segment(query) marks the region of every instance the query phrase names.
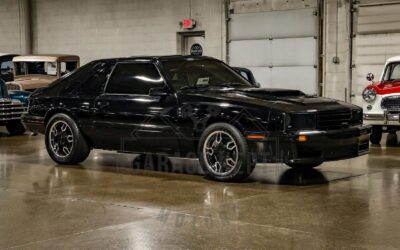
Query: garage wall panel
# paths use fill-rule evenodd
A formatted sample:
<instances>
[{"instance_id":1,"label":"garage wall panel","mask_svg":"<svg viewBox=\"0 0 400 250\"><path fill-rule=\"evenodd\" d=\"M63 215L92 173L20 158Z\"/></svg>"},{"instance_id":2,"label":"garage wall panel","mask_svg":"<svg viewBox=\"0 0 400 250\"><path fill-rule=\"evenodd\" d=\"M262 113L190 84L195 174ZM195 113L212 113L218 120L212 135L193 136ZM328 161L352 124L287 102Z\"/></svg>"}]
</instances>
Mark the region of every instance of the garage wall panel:
<instances>
[{"instance_id":1,"label":"garage wall panel","mask_svg":"<svg viewBox=\"0 0 400 250\"><path fill-rule=\"evenodd\" d=\"M235 14L231 15L230 30L231 28L230 39L233 40L265 39L272 38L283 38L302 37L317 36L318 32L318 24L315 20L315 9L305 9L301 10L279 11L270 12Z\"/></svg>"},{"instance_id":2,"label":"garage wall panel","mask_svg":"<svg viewBox=\"0 0 400 250\"><path fill-rule=\"evenodd\" d=\"M358 10L357 19L357 34L369 34L378 33L382 34L387 33L396 33L400 32L400 4L394 4L374 5L368 5L360 6Z\"/></svg>"},{"instance_id":3,"label":"garage wall panel","mask_svg":"<svg viewBox=\"0 0 400 250\"><path fill-rule=\"evenodd\" d=\"M230 59L230 64L233 66L237 66L258 67L268 66L272 64L271 57L266 56L271 54L272 48L271 42L268 40L250 40L248 41L244 40L242 41L232 41L230 44L230 52L231 50Z\"/></svg>"},{"instance_id":4,"label":"garage wall panel","mask_svg":"<svg viewBox=\"0 0 400 250\"><path fill-rule=\"evenodd\" d=\"M80 55L83 63L99 58L132 56L139 55L158 55L177 54L177 32L183 31L179 24L183 19L192 16L197 22L196 30L205 31L205 51L207 55L223 59L224 21L223 0L194 0L190 2L186 0L133 0L67 0L35 0L32 7L33 11L33 29L34 39L33 44L35 53L68 53Z\"/></svg>"},{"instance_id":5,"label":"garage wall panel","mask_svg":"<svg viewBox=\"0 0 400 250\"><path fill-rule=\"evenodd\" d=\"M277 66L310 66L317 65L318 55L317 45L318 40L313 37L306 38L301 38L279 39L274 39L271 43L271 49L272 65Z\"/></svg>"},{"instance_id":6,"label":"garage wall panel","mask_svg":"<svg viewBox=\"0 0 400 250\"><path fill-rule=\"evenodd\" d=\"M302 90L309 94L318 94L318 72L317 68L318 64L318 17L314 8L293 10L247 13L235 14L231 15L229 40L229 61L231 65L253 69L256 80L264 87L269 88L275 87L289 89L293 88Z\"/></svg>"},{"instance_id":7,"label":"garage wall panel","mask_svg":"<svg viewBox=\"0 0 400 250\"><path fill-rule=\"evenodd\" d=\"M30 32L28 23L29 19L28 11L27 6L27 0L0 0L0 53L10 53L21 54L30 53L30 37L29 32Z\"/></svg>"}]
</instances>

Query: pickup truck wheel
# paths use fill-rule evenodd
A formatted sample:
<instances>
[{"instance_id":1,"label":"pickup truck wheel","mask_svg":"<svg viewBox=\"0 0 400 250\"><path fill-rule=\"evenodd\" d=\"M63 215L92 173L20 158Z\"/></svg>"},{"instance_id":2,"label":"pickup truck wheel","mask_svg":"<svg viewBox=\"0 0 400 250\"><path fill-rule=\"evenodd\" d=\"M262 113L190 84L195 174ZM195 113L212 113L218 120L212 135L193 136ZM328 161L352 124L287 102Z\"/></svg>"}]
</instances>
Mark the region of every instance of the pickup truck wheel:
<instances>
[{"instance_id":1,"label":"pickup truck wheel","mask_svg":"<svg viewBox=\"0 0 400 250\"><path fill-rule=\"evenodd\" d=\"M77 164L85 160L88 156L91 150L86 140L80 131L76 123L72 118L65 114L57 114L51 118L46 127L46 131L45 136L46 148L51 158L56 162L60 164Z\"/></svg>"},{"instance_id":2,"label":"pickup truck wheel","mask_svg":"<svg viewBox=\"0 0 400 250\"><path fill-rule=\"evenodd\" d=\"M240 132L240 131L231 125L224 123L217 123L208 127L203 133L199 142L198 153L201 167L207 176L215 180L224 182L239 181L249 176L254 169L256 164L249 156L249 150L247 142L244 137Z\"/></svg>"},{"instance_id":3,"label":"pickup truck wheel","mask_svg":"<svg viewBox=\"0 0 400 250\"><path fill-rule=\"evenodd\" d=\"M10 135L14 136L19 135L23 135L26 131L21 121L17 120L19 121L12 121L6 124L7 131L8 131Z\"/></svg>"},{"instance_id":4,"label":"pickup truck wheel","mask_svg":"<svg viewBox=\"0 0 400 250\"><path fill-rule=\"evenodd\" d=\"M313 163L304 164L296 163L291 163L285 164L288 166L295 169L305 169L303 170L315 168L321 165L324 162L315 162Z\"/></svg>"},{"instance_id":5,"label":"pickup truck wheel","mask_svg":"<svg viewBox=\"0 0 400 250\"><path fill-rule=\"evenodd\" d=\"M373 126L372 128L372 132L370 136L370 140L372 144L379 145L382 139L383 130L381 126Z\"/></svg>"}]
</instances>

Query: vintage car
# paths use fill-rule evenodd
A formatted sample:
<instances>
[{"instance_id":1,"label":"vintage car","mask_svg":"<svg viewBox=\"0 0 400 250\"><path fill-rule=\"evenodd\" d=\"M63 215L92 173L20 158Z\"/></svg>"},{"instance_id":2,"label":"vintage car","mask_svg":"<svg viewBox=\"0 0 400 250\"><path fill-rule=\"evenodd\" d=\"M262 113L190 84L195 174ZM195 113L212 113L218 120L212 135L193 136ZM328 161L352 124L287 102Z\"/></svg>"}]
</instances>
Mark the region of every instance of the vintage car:
<instances>
[{"instance_id":1,"label":"vintage car","mask_svg":"<svg viewBox=\"0 0 400 250\"><path fill-rule=\"evenodd\" d=\"M0 79L0 126L5 126L10 134L11 135L21 135L25 133L25 129L21 121L22 115L27 112L27 102L28 98L31 93L29 92L21 91L11 92L9 93L7 89L4 81Z\"/></svg>"},{"instance_id":2,"label":"vintage car","mask_svg":"<svg viewBox=\"0 0 400 250\"><path fill-rule=\"evenodd\" d=\"M382 138L383 132L389 132L395 134L400 127L400 56L388 59L385 65L384 70L378 82L373 83L367 86L362 94L363 98L364 120L365 124L372 125L371 143L379 145ZM367 75L367 80L372 82L375 76L371 73Z\"/></svg>"},{"instance_id":3,"label":"vintage car","mask_svg":"<svg viewBox=\"0 0 400 250\"><path fill-rule=\"evenodd\" d=\"M111 150L129 153L143 153L171 155L177 157L198 158L205 173L213 179L221 181L238 181L250 175L257 162L284 163L293 168L314 168L327 161L357 157L368 153L370 128L362 125L362 109L356 106L325 98L310 97L296 90L263 89L255 88L233 69L221 61L207 57L175 56L143 57L99 60L89 63L70 75L55 82L48 87L38 90L30 96L28 113L23 119L25 126L31 131L45 134L45 144L50 157L56 162L62 164L76 164L85 160L92 148Z\"/></svg>"},{"instance_id":4,"label":"vintage car","mask_svg":"<svg viewBox=\"0 0 400 250\"><path fill-rule=\"evenodd\" d=\"M12 81L14 78L14 66L12 61L15 56L18 56L14 54L0 53L0 79L4 80L6 82Z\"/></svg>"},{"instance_id":5,"label":"vintage car","mask_svg":"<svg viewBox=\"0 0 400 250\"><path fill-rule=\"evenodd\" d=\"M256 81L256 80L251 70L247 69L248 68L237 67L233 67L234 70L251 83L254 87L258 88L260 87L260 83Z\"/></svg>"},{"instance_id":6,"label":"vintage car","mask_svg":"<svg viewBox=\"0 0 400 250\"><path fill-rule=\"evenodd\" d=\"M80 59L78 56L70 55L30 55L28 56L18 56L13 58L14 70L14 81L6 83L8 90L20 90L33 91L39 88L47 86L54 81L78 68L80 64Z\"/></svg>"}]
</instances>

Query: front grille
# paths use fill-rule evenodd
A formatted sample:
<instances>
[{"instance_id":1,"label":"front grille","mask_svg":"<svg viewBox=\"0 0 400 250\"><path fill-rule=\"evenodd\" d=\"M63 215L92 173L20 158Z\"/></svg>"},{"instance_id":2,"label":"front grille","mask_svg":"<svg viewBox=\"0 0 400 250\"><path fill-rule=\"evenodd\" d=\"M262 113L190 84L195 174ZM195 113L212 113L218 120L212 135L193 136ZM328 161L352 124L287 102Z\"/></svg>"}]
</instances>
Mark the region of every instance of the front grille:
<instances>
[{"instance_id":1,"label":"front grille","mask_svg":"<svg viewBox=\"0 0 400 250\"><path fill-rule=\"evenodd\" d=\"M352 124L352 111L349 109L342 109L344 110L323 111L317 113L317 129L338 129L350 127Z\"/></svg>"},{"instance_id":2,"label":"front grille","mask_svg":"<svg viewBox=\"0 0 400 250\"><path fill-rule=\"evenodd\" d=\"M387 97L383 98L382 102L381 103L382 108L387 110L390 111L400 111L400 96L389 96L391 97Z\"/></svg>"},{"instance_id":3,"label":"front grille","mask_svg":"<svg viewBox=\"0 0 400 250\"><path fill-rule=\"evenodd\" d=\"M18 101L4 100L3 98L0 102L0 121L4 121L15 120L21 119L21 116L26 113L27 113L27 109L24 105L24 104Z\"/></svg>"}]
</instances>

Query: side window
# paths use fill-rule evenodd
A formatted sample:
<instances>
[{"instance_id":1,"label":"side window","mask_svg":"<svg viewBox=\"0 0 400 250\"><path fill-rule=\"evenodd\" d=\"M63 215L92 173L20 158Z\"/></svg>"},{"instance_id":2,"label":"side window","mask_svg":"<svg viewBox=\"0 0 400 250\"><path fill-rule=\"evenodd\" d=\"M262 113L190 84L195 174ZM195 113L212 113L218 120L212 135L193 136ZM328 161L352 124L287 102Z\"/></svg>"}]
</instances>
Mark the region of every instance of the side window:
<instances>
[{"instance_id":1,"label":"side window","mask_svg":"<svg viewBox=\"0 0 400 250\"><path fill-rule=\"evenodd\" d=\"M249 75L244 71L240 71L240 75L246 79L246 80L250 80Z\"/></svg>"},{"instance_id":2,"label":"side window","mask_svg":"<svg viewBox=\"0 0 400 250\"><path fill-rule=\"evenodd\" d=\"M99 67L91 76L87 81L85 81L77 91L79 95L88 96L99 96L102 91L110 73L111 73L112 68L113 64L107 63L102 63Z\"/></svg>"},{"instance_id":3,"label":"side window","mask_svg":"<svg viewBox=\"0 0 400 250\"><path fill-rule=\"evenodd\" d=\"M77 62L61 62L60 65L61 69L60 70L61 76L63 76L73 71L77 68Z\"/></svg>"},{"instance_id":4,"label":"side window","mask_svg":"<svg viewBox=\"0 0 400 250\"><path fill-rule=\"evenodd\" d=\"M51 94L58 95L72 94L74 95L78 94L76 92L77 88L81 86L83 83L87 81L98 64L97 62L92 62L85 65L80 68L75 72L69 76L63 77L49 85L49 90Z\"/></svg>"},{"instance_id":5,"label":"side window","mask_svg":"<svg viewBox=\"0 0 400 250\"><path fill-rule=\"evenodd\" d=\"M131 94L148 95L151 88L158 87L163 87L164 83L162 78L158 72L154 64L150 63L121 63L116 66L114 71L109 81L106 92L108 93L125 94Z\"/></svg>"}]
</instances>

